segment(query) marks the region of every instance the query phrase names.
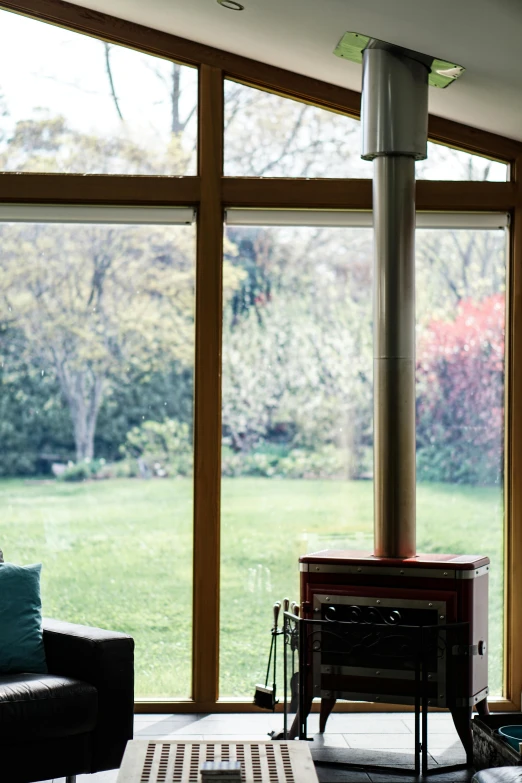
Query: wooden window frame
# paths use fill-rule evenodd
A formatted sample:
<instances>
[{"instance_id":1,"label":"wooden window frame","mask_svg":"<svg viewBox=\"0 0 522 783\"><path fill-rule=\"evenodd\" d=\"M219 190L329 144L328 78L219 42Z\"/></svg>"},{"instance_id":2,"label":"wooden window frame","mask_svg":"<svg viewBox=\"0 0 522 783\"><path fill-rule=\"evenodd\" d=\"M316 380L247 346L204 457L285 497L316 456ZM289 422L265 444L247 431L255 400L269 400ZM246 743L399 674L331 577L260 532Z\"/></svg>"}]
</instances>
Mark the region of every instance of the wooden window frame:
<instances>
[{"instance_id":1,"label":"wooden window frame","mask_svg":"<svg viewBox=\"0 0 522 783\"><path fill-rule=\"evenodd\" d=\"M244 701L223 701L218 698L219 660L221 370L222 264L224 210L228 207L335 209L372 209L371 179L311 179L225 177L223 171L223 118L225 77L356 118L360 113L359 93L59 0L0 0L0 8L180 63L199 68L198 176L181 177L11 173L0 173L0 203L195 206L198 210L196 281L194 448L193 699L137 701L136 712L255 712L253 705ZM522 460L522 406L514 403L522 397L522 142L429 115L429 139L435 142L509 163L510 182L421 181L417 182L417 209L428 211L503 211L511 215L510 254L507 275L506 378L505 439L504 698L491 701L493 710L520 710L522 666L516 655L522 647ZM405 711L405 706L345 702L338 707L343 711Z\"/></svg>"}]
</instances>

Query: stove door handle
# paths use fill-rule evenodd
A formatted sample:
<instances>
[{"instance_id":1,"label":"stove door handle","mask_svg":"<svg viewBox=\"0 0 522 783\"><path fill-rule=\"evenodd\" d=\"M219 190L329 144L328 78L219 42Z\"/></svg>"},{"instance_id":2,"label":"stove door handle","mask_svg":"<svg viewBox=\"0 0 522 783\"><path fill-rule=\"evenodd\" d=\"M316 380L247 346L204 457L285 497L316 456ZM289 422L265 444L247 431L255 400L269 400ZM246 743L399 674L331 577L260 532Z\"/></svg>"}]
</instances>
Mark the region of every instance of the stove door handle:
<instances>
[{"instance_id":1,"label":"stove door handle","mask_svg":"<svg viewBox=\"0 0 522 783\"><path fill-rule=\"evenodd\" d=\"M476 655L483 656L486 654L487 648L486 642L484 640L480 640L477 645L454 645L452 648L452 655L459 656L469 656Z\"/></svg>"}]
</instances>

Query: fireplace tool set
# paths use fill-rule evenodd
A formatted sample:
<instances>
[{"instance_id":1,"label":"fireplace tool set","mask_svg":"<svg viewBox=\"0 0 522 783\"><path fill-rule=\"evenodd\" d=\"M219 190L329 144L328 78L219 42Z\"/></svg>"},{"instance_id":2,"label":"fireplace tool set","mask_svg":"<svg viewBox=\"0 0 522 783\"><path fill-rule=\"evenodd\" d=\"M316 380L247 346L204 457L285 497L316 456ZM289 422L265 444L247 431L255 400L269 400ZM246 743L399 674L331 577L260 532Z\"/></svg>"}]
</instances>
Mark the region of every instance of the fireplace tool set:
<instances>
[{"instance_id":1,"label":"fireplace tool set","mask_svg":"<svg viewBox=\"0 0 522 783\"><path fill-rule=\"evenodd\" d=\"M255 685L254 704L260 708L274 711L278 701L276 696L277 636L284 634L284 628L278 628L278 621L282 605L284 616L290 609L293 617L299 615L299 606L294 602L290 603L289 599L285 598L282 603L277 601L273 606L274 622L271 632L271 640L269 657L264 685L260 684ZM289 707L290 712L295 712L297 708L298 692L298 672L295 665L295 655L298 648L296 643L292 643L290 688L291 692L291 699ZM288 664L285 656L284 681L284 690L286 695L287 686ZM272 671L272 686L269 685L271 669Z\"/></svg>"}]
</instances>

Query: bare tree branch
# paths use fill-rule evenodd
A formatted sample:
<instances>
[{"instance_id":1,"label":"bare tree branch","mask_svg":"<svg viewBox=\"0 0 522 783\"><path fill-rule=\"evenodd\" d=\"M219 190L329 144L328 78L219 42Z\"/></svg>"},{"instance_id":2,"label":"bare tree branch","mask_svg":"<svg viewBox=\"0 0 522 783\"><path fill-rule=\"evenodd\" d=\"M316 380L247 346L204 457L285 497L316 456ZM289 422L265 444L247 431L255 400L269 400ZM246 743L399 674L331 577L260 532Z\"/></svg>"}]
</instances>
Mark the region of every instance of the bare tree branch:
<instances>
[{"instance_id":1,"label":"bare tree branch","mask_svg":"<svg viewBox=\"0 0 522 783\"><path fill-rule=\"evenodd\" d=\"M104 49L105 53L105 64L111 92L112 98L119 118L123 121L123 116L121 111L116 93L115 88L110 60L110 46L107 42L103 42Z\"/></svg>"}]
</instances>

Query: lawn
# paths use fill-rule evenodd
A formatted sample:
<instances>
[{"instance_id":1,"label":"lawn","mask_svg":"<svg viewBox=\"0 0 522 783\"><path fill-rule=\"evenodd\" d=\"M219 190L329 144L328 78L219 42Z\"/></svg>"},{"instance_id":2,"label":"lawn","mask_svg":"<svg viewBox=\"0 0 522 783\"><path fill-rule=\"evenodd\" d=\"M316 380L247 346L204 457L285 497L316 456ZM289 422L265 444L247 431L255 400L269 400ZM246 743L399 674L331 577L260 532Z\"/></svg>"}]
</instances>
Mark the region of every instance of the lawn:
<instances>
[{"instance_id":1,"label":"lawn","mask_svg":"<svg viewBox=\"0 0 522 783\"><path fill-rule=\"evenodd\" d=\"M136 696L186 697L190 694L192 547L191 524L192 486L190 480L117 480L72 484L50 481L0 480L0 545L7 559L22 563L43 561L43 612L63 619L127 631L136 638ZM221 695L251 697L254 684L262 679L268 650L272 602L283 597L298 598L297 555L329 546L371 548L372 512L372 487L370 482L245 479L224 479L222 505ZM490 682L493 692L500 693L502 629L502 507L499 489L427 484L418 486L418 549L425 552L486 553L492 558L490 597Z\"/></svg>"}]
</instances>

